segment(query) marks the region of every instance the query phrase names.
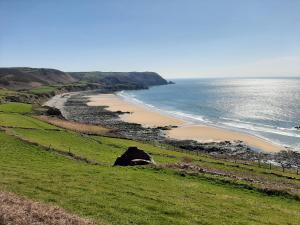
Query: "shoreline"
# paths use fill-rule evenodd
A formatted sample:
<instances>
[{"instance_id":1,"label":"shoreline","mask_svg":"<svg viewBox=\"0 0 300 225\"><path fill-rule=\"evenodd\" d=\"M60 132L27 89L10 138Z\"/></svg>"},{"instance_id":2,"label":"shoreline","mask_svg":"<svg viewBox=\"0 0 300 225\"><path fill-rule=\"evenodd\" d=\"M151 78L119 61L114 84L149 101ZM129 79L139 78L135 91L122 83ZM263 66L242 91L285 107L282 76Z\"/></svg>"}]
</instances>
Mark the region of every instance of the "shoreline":
<instances>
[{"instance_id":1,"label":"shoreline","mask_svg":"<svg viewBox=\"0 0 300 225\"><path fill-rule=\"evenodd\" d=\"M226 141L234 141L238 140L242 141L254 149L263 151L264 152L278 152L285 149L284 147L273 143L253 135L216 127L203 124L193 124L189 121L175 117L143 105L129 101L116 94L100 94L89 96L88 106L107 106L107 110L114 112L126 112L119 117L124 122L140 124L145 127L171 127L166 133L166 137L179 140L194 140L199 142Z\"/></svg>"}]
</instances>

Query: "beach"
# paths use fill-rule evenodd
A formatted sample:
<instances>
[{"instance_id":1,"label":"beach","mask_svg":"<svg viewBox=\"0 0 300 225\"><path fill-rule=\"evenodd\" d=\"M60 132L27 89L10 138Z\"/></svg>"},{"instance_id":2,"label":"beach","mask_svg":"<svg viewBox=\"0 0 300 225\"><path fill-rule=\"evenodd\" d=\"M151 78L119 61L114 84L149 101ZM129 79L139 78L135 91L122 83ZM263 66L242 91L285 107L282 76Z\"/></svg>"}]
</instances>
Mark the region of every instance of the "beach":
<instances>
[{"instance_id":1,"label":"beach","mask_svg":"<svg viewBox=\"0 0 300 225\"><path fill-rule=\"evenodd\" d=\"M121 116L121 119L126 122L142 124L142 126L149 127L176 126L168 131L166 135L171 138L181 140L195 140L200 142L221 141L229 140L230 141L239 140L244 142L251 147L257 149L267 152L278 152L284 149L282 146L273 143L250 134L242 133L221 128L200 124L192 124L188 121L183 120L143 105L138 103L130 102L115 94L102 94L90 96L90 101L86 104L89 106L107 106L109 111L117 111L128 112Z\"/></svg>"}]
</instances>

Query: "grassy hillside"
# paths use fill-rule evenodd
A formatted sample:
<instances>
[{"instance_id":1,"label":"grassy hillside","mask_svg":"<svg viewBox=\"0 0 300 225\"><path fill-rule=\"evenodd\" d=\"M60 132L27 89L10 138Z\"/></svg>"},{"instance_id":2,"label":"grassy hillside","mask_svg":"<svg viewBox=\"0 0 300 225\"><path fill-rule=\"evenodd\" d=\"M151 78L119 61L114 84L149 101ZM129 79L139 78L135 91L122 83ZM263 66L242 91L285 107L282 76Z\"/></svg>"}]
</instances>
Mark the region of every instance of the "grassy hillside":
<instances>
[{"instance_id":1,"label":"grassy hillside","mask_svg":"<svg viewBox=\"0 0 300 225\"><path fill-rule=\"evenodd\" d=\"M21 90L28 90L29 93L38 95L45 94L51 94L58 90L80 90L95 89L99 88L99 85L103 85L107 88L116 90L131 89L137 89L146 88L153 85L163 85L169 83L158 74L153 72L69 72L69 73L54 69L42 68L16 67L12 67L10 68L0 68L0 89ZM0 90L0 101L2 93L1 95L2 90Z\"/></svg>"},{"instance_id":2,"label":"grassy hillside","mask_svg":"<svg viewBox=\"0 0 300 225\"><path fill-rule=\"evenodd\" d=\"M10 103L8 104L1 104L0 107L0 112L4 112L8 113L6 112L13 113L28 113L32 111L32 106L31 104L21 103Z\"/></svg>"},{"instance_id":3,"label":"grassy hillside","mask_svg":"<svg viewBox=\"0 0 300 225\"><path fill-rule=\"evenodd\" d=\"M65 84L72 83L76 81L73 77L68 74L58 70L52 69L39 68L17 67L13 67L11 68L0 68L0 87L4 88L15 89L28 89L45 85L60 84Z\"/></svg>"},{"instance_id":4,"label":"grassy hillside","mask_svg":"<svg viewBox=\"0 0 300 225\"><path fill-rule=\"evenodd\" d=\"M270 170L266 167L259 167L255 164L240 162L236 163L220 159L216 159L204 154L197 155L172 150L130 140L83 134L71 131L51 125L32 117L30 105L13 103L0 106L3 112L0 113L0 178L0 190L10 192L49 204L59 206L82 217L89 218L101 224L279 224L298 224L300 217L300 202L299 198L300 176L293 171L281 172L279 167ZM128 146L138 146L151 154L158 166L132 167L112 167L114 160L125 151ZM97 161L101 165L94 165L89 162ZM82 162L82 157L91 160ZM70 155L62 154L71 151Z\"/></svg>"},{"instance_id":5,"label":"grassy hillside","mask_svg":"<svg viewBox=\"0 0 300 225\"><path fill-rule=\"evenodd\" d=\"M96 83L101 83L106 85L115 86L121 85L125 87L128 87L124 89L145 88L155 85L163 85L167 84L167 81L160 76L159 74L152 72L102 72L96 71L94 72L70 72L70 73L74 78L79 80L82 81Z\"/></svg>"}]
</instances>

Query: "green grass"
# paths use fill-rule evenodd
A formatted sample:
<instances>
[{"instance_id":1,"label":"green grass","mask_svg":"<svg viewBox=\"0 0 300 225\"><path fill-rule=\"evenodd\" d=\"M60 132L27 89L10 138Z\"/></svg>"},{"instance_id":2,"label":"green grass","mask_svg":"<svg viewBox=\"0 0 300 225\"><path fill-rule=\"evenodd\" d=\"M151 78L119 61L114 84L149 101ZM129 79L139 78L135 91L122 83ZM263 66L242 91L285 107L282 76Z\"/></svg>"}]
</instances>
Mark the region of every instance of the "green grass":
<instances>
[{"instance_id":1,"label":"green grass","mask_svg":"<svg viewBox=\"0 0 300 225\"><path fill-rule=\"evenodd\" d=\"M0 112L4 112L8 113L6 112L19 113L28 113L32 111L32 106L31 104L21 103L8 103L4 104L0 104Z\"/></svg>"},{"instance_id":2,"label":"green grass","mask_svg":"<svg viewBox=\"0 0 300 225\"><path fill-rule=\"evenodd\" d=\"M94 166L78 162L50 153L0 132L0 188L4 190L14 192L36 200L58 205L70 211L106 224L215 224L298 224L300 217L300 202L295 200L287 199L280 197L272 197L253 191L237 188L231 185L219 184L204 178L182 177L171 171L142 168L129 168Z\"/></svg>"},{"instance_id":3,"label":"green grass","mask_svg":"<svg viewBox=\"0 0 300 225\"><path fill-rule=\"evenodd\" d=\"M48 147L51 143L51 147L63 151L68 152L69 150L76 155L84 157L90 160L94 160L98 162L107 164L112 165L118 156L125 152L129 146L137 146L142 148L148 152L148 153L152 154L156 162L160 163L173 162L179 160L173 157L168 157L168 155L174 156L174 152L168 151L149 145L127 140L102 137L84 136L74 132L61 130L62 131L48 130L30 130L18 128L19 129L13 129L13 134L35 143Z\"/></svg>"},{"instance_id":4,"label":"green grass","mask_svg":"<svg viewBox=\"0 0 300 225\"><path fill-rule=\"evenodd\" d=\"M152 155L155 161L159 164L181 162L184 157L188 157L192 159L194 164L197 164L203 167L221 171L233 173L241 177L247 177L275 183L294 184L300 184L300 176L298 176L294 173L283 173L274 167L272 170L260 168L256 165L246 165L214 159L206 155L193 155L164 149L148 144L141 143L136 141L123 139L105 137L81 135L77 133L64 130L31 130L19 128L10 129L10 133L17 136L34 143L37 143L45 147L49 147L66 152L70 151L76 155L107 165L112 165L117 157L121 155L129 146L136 146ZM295 177L299 179L288 179L288 176ZM273 172L279 175L278 176L274 176Z\"/></svg>"},{"instance_id":5,"label":"green grass","mask_svg":"<svg viewBox=\"0 0 300 225\"><path fill-rule=\"evenodd\" d=\"M57 129L57 127L51 125L26 115L23 115L15 113L0 113L0 126L11 127L33 128L40 129Z\"/></svg>"},{"instance_id":6,"label":"green grass","mask_svg":"<svg viewBox=\"0 0 300 225\"><path fill-rule=\"evenodd\" d=\"M56 90L58 88L55 86L44 86L36 88L35 88L30 91L31 93L35 94L39 94L50 93Z\"/></svg>"}]
</instances>

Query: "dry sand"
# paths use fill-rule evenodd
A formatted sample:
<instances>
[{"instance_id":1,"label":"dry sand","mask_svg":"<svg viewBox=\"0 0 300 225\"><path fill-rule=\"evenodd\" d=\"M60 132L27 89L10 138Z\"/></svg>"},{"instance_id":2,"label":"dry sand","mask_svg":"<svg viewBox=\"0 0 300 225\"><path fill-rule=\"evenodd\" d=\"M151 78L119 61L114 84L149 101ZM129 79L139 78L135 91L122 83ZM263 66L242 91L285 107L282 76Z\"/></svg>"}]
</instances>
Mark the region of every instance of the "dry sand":
<instances>
[{"instance_id":1,"label":"dry sand","mask_svg":"<svg viewBox=\"0 0 300 225\"><path fill-rule=\"evenodd\" d=\"M88 104L90 106L97 106L101 105L104 106L108 106L107 110L114 111L130 112L121 116L122 120L129 122L141 124L144 126L152 127L173 125L180 126L185 124L185 121L169 116L142 106L138 104L131 103L124 100L121 97L114 94L100 94L102 95L91 96L90 101Z\"/></svg>"},{"instance_id":2,"label":"dry sand","mask_svg":"<svg viewBox=\"0 0 300 225\"><path fill-rule=\"evenodd\" d=\"M186 139L199 141L202 142L232 140L239 140L243 141L250 146L268 152L277 152L285 148L282 147L252 135L237 132L211 126L201 125L192 125L188 122L165 114L145 106L126 101L118 95L112 94L102 94L89 97L90 99L89 106L108 106L108 110L113 111L131 112L120 117L121 119L128 122L138 123L148 127L167 126L179 126L168 131L167 135L171 138L182 140Z\"/></svg>"}]
</instances>

